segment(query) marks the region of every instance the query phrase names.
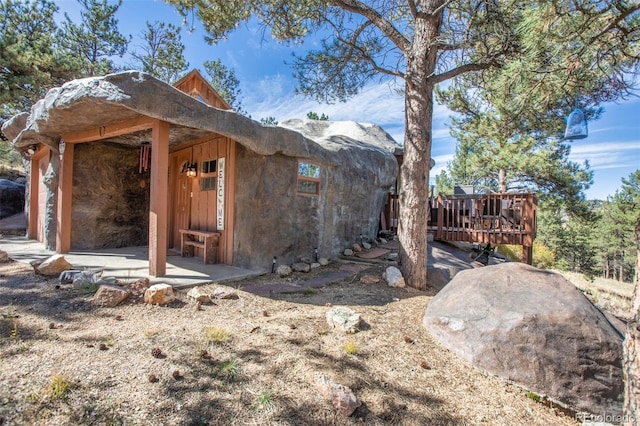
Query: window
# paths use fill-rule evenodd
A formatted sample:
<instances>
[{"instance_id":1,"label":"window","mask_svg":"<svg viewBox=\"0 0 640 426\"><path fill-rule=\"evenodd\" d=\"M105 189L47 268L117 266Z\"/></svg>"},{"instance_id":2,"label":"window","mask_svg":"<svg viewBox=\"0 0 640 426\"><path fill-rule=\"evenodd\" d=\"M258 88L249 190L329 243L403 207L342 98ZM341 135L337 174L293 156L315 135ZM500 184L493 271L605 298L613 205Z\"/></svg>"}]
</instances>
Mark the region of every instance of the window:
<instances>
[{"instance_id":1,"label":"window","mask_svg":"<svg viewBox=\"0 0 640 426\"><path fill-rule=\"evenodd\" d=\"M203 161L201 171L201 173L205 174L210 173L214 173L218 170L216 170L217 164L217 160L209 160L207 161Z\"/></svg>"},{"instance_id":2,"label":"window","mask_svg":"<svg viewBox=\"0 0 640 426\"><path fill-rule=\"evenodd\" d=\"M216 190L216 177L204 177L200 179L200 190L203 191L207 191Z\"/></svg>"},{"instance_id":3,"label":"window","mask_svg":"<svg viewBox=\"0 0 640 426\"><path fill-rule=\"evenodd\" d=\"M319 195L320 179L320 165L299 161L298 164L297 189L299 194L308 195Z\"/></svg>"}]
</instances>

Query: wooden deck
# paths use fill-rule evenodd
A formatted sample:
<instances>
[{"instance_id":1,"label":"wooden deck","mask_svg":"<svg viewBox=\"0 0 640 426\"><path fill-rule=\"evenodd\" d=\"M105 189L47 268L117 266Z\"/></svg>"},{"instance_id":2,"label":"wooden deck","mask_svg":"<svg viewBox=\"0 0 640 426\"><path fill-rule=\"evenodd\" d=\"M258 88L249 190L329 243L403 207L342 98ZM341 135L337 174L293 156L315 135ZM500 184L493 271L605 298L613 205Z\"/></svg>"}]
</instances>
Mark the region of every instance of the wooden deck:
<instances>
[{"instance_id":1,"label":"wooden deck","mask_svg":"<svg viewBox=\"0 0 640 426\"><path fill-rule=\"evenodd\" d=\"M535 194L530 193L508 193L437 196L429 199L429 211L428 232L433 235L436 240L453 242L457 241L487 244L494 246L501 244L514 244L523 246L523 262L531 264L533 242L536 236L536 222L537 204ZM397 196L390 196L389 205L386 210L390 218L390 223L393 227L399 210Z\"/></svg>"},{"instance_id":2,"label":"wooden deck","mask_svg":"<svg viewBox=\"0 0 640 426\"><path fill-rule=\"evenodd\" d=\"M493 245L512 244L523 246L523 262L531 263L531 252L536 233L536 219L537 207L535 195L531 193L500 193L496 194L485 194L440 196L430 199L430 216L428 226L428 232L433 233L435 240L448 241L462 241Z\"/></svg>"}]
</instances>

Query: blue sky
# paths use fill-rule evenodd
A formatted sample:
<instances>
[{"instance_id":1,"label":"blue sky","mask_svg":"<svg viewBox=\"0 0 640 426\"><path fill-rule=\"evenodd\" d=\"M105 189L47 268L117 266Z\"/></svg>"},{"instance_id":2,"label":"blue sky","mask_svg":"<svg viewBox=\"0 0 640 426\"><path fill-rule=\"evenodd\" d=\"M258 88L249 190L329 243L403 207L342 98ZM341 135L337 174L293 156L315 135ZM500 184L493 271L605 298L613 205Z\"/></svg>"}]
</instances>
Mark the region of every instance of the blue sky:
<instances>
[{"instance_id":1,"label":"blue sky","mask_svg":"<svg viewBox=\"0 0 640 426\"><path fill-rule=\"evenodd\" d=\"M349 120L379 124L401 144L403 140L404 122L403 96L397 93L389 83L372 82L359 94L346 103L321 104L294 94L295 83L292 69L284 62L292 60L292 52L302 55L306 50L314 48L313 40L298 46L279 43L273 40L256 25L242 25L224 41L214 45L205 44L200 24L195 21L196 29L191 34L183 27L182 40L186 47L186 56L191 68L201 68L205 60L221 59L226 66L234 68L242 91L242 106L255 120L272 115L280 122L288 118L304 118L309 111L327 114L331 120ZM635 97L617 104L607 103L601 119L589 123L589 138L572 142L571 160L581 162L588 160L594 173L594 183L586 193L588 199L604 199L620 188L621 180L640 168L640 90ZM146 21L163 21L181 25L181 18L172 6L158 0L125 0L117 13L120 31L133 37L130 49L140 44L139 34L144 30ZM450 137L447 125L450 112L444 107L437 105L434 112L432 156L437 163L430 174L432 181L453 157L456 141ZM79 21L80 5L74 0L55 0L60 10L57 18L61 19L66 11L74 21Z\"/></svg>"}]
</instances>

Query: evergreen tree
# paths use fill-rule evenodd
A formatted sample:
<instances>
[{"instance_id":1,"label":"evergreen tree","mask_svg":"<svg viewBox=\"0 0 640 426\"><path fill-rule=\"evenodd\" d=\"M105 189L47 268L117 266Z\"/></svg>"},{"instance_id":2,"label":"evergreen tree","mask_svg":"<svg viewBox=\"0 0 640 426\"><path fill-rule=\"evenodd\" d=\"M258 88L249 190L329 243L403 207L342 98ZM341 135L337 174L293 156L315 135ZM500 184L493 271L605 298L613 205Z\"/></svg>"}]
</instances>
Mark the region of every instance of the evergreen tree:
<instances>
[{"instance_id":1,"label":"evergreen tree","mask_svg":"<svg viewBox=\"0 0 640 426\"><path fill-rule=\"evenodd\" d=\"M224 65L220 59L217 59L213 61L208 60L203 63L205 71L210 78L209 82L219 95L236 111L240 113L246 114L241 105L241 94L240 83L235 74L235 70Z\"/></svg>"},{"instance_id":2,"label":"evergreen tree","mask_svg":"<svg viewBox=\"0 0 640 426\"><path fill-rule=\"evenodd\" d=\"M327 0L275 1L242 0L230 3L226 0L170 0L184 14L195 13L202 21L212 42L218 41L254 15L269 27L274 38L299 42L312 31L327 29L329 36L321 41L320 48L295 59L294 66L299 85L298 92L326 102L348 99L362 89L369 80L379 75L404 80L405 106L405 130L404 159L401 172L399 240L400 244L399 261L408 286L426 289L427 227L427 203L433 107L433 90L435 85L468 72L480 74L494 68L505 70L502 76L515 75L515 82L506 80L505 87L514 82L529 88L516 90L520 104L546 111L543 100L551 95L560 97L551 90L543 95L549 72L554 72L553 79L566 78L565 87L576 88L588 73L614 97L630 85L638 70L638 4L623 1L565 0L546 0L532 3L519 1L448 0ZM547 51L546 33L553 42Z\"/></svg>"},{"instance_id":3,"label":"evergreen tree","mask_svg":"<svg viewBox=\"0 0 640 426\"><path fill-rule=\"evenodd\" d=\"M276 126L278 125L278 121L273 116L269 116L265 118L260 118L260 123L264 126Z\"/></svg>"},{"instance_id":4,"label":"evergreen tree","mask_svg":"<svg viewBox=\"0 0 640 426\"><path fill-rule=\"evenodd\" d=\"M179 79L187 69L189 65L184 55L185 48L181 38L180 29L171 24L167 24L157 21L152 24L147 21L145 30L141 33L140 37L144 44L139 46L140 52L134 52L131 54L135 61L132 65L132 68L139 69L148 73L159 79L171 84Z\"/></svg>"},{"instance_id":5,"label":"evergreen tree","mask_svg":"<svg viewBox=\"0 0 640 426\"><path fill-rule=\"evenodd\" d=\"M0 123L18 112L28 111L33 103L44 96L49 88L75 77L77 66L72 57L64 54L58 47L54 14L58 9L53 2L45 0L29 1L3 0L0 4Z\"/></svg>"},{"instance_id":6,"label":"evergreen tree","mask_svg":"<svg viewBox=\"0 0 640 426\"><path fill-rule=\"evenodd\" d=\"M115 56L122 58L126 52L129 40L118 31L118 20L115 15L123 0L119 0L111 6L107 0L77 0L83 8L81 12L81 22L76 25L65 12L65 19L62 25L61 39L65 48L82 62L82 76L95 76L107 74L119 70L111 58Z\"/></svg>"},{"instance_id":7,"label":"evergreen tree","mask_svg":"<svg viewBox=\"0 0 640 426\"><path fill-rule=\"evenodd\" d=\"M307 113L307 118L311 120L326 121L330 120L329 119L329 117L323 113L319 116L316 112L311 111Z\"/></svg>"}]
</instances>

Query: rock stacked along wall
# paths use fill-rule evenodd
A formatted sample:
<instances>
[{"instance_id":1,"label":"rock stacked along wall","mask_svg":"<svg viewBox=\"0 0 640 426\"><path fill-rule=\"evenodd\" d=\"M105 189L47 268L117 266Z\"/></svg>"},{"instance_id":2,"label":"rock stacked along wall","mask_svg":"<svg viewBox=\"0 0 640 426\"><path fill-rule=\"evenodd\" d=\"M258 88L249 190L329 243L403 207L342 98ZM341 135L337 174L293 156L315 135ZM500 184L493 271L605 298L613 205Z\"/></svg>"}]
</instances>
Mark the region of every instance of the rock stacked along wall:
<instances>
[{"instance_id":1,"label":"rock stacked along wall","mask_svg":"<svg viewBox=\"0 0 640 426\"><path fill-rule=\"evenodd\" d=\"M107 143L94 142L75 145L73 187L73 205L71 243L73 249L109 248L146 245L148 241L149 193L149 171L139 174L139 149L122 145Z\"/></svg>"}]
</instances>

